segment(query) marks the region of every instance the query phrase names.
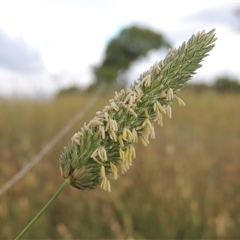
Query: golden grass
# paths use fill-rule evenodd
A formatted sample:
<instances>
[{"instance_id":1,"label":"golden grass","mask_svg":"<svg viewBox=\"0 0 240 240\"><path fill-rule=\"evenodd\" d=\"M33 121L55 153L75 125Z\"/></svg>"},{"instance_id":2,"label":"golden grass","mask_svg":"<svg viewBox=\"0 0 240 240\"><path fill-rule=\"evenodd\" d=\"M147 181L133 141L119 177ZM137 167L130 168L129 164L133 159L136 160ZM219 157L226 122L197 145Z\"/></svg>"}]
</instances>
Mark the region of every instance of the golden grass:
<instances>
[{"instance_id":1,"label":"golden grass","mask_svg":"<svg viewBox=\"0 0 240 240\"><path fill-rule=\"evenodd\" d=\"M169 119L165 115L163 127L156 127L156 138L146 149L140 142L136 147L137 157L129 171L120 177L119 181L111 181L112 193L107 193L102 190L82 191L69 187L61 194L57 200L24 237L31 239L43 238L52 239L125 239L129 237L150 239L171 238L205 239L236 238L240 237L240 138L240 114L239 110L240 100L238 95L222 95L209 91L198 94L185 88L180 95L187 105L185 108L173 104L173 118ZM1 136L0 149L0 182L1 186L18 171L83 107L91 96L70 96L44 102L18 101L0 101L0 132ZM32 170L1 197L0 206L0 220L1 224L0 239L10 239L16 236L50 198L58 188L63 180L59 173L58 160L63 147L70 139L74 132L82 126L84 121L88 121L94 116L96 111L101 109L114 94L101 97L94 107L66 138L62 141L39 163Z\"/></svg>"}]
</instances>

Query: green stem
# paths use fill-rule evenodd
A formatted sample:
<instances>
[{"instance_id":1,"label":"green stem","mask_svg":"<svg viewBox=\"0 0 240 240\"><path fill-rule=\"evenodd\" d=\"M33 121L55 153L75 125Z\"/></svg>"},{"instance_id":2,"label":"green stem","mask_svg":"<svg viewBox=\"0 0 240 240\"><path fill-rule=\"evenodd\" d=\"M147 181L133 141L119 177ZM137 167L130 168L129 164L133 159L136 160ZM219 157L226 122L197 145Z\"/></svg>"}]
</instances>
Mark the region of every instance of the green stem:
<instances>
[{"instance_id":1,"label":"green stem","mask_svg":"<svg viewBox=\"0 0 240 240\"><path fill-rule=\"evenodd\" d=\"M70 185L71 179L72 178L67 178L57 191L54 195L49 201L41 210L32 220L22 231L16 238L16 240L21 239L23 235L27 232L38 219L48 208L56 199L66 186Z\"/></svg>"}]
</instances>

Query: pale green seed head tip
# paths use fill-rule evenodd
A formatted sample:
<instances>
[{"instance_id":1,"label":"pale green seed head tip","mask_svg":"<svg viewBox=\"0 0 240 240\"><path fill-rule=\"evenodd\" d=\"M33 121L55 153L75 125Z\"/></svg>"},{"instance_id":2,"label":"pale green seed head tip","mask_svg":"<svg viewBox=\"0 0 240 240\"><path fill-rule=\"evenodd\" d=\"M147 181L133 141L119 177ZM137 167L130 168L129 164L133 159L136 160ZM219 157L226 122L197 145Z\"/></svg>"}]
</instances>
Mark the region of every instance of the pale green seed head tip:
<instances>
[{"instance_id":1,"label":"pale green seed head tip","mask_svg":"<svg viewBox=\"0 0 240 240\"><path fill-rule=\"evenodd\" d=\"M133 160L136 156L134 145L140 139L145 147L149 144L149 138L155 139L155 134L153 122L156 122L163 127L163 114L167 114L170 119L172 116L172 110L171 105L172 101L176 99L180 107L185 105L184 101L176 95L184 87L186 83L201 65L200 62L208 55L207 53L214 47L215 37L215 28L207 33L203 31L193 35L188 41L183 43L179 48L170 50L164 60L156 63L147 71L140 75L139 79L129 88L118 93L116 91L114 98L109 101L109 106L105 106L103 110L97 112L95 117L87 124L85 123L79 132L73 135L71 143L65 147L63 152L60 157L60 172L64 179L71 178L71 185L76 188L81 189L93 189L99 186L107 191L111 191L110 183L107 176L111 173L113 179L118 179L118 167L121 173L126 172L132 164Z\"/></svg>"}]
</instances>

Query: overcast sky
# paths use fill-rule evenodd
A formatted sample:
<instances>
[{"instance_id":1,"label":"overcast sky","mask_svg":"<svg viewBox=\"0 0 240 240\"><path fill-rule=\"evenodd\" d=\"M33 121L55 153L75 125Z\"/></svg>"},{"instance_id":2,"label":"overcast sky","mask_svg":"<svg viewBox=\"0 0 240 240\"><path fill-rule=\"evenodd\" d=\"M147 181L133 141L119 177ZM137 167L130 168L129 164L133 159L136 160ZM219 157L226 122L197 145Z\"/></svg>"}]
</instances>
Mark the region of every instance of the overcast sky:
<instances>
[{"instance_id":1,"label":"overcast sky","mask_svg":"<svg viewBox=\"0 0 240 240\"><path fill-rule=\"evenodd\" d=\"M204 29L208 31L215 27L218 39L215 48L204 62L203 67L198 70L198 74L194 77L194 81L203 80L210 83L217 75L227 74L240 79L239 57L240 49L240 15L235 14L236 9L240 7L240 1L172 1L153 1L149 0L137 1L130 0L126 1L50 1L20 1L2 0L0 4L0 95L6 96L24 94L35 96L54 93L59 88L74 84L85 86L90 83L93 78L91 71L91 67L100 63L103 57L104 50L109 40L117 34L123 28L135 24L150 28L163 34L174 47L178 47L182 42L187 40L193 34ZM148 69L154 62L163 59L165 52L152 52L144 61L139 61L132 66L129 76L133 80L137 79L140 73Z\"/></svg>"}]
</instances>

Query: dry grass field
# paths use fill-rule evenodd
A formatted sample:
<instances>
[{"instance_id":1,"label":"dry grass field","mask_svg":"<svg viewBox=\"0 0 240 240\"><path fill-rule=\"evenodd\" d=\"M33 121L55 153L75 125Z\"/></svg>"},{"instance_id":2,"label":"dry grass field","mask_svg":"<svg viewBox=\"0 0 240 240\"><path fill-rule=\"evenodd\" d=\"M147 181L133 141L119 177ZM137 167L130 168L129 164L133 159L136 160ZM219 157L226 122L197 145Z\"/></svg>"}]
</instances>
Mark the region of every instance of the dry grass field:
<instances>
[{"instance_id":1,"label":"dry grass field","mask_svg":"<svg viewBox=\"0 0 240 240\"><path fill-rule=\"evenodd\" d=\"M235 94L228 94L220 95L211 90L200 93L185 88L179 96L186 102L186 107L178 107L177 103L173 103L173 116L171 120L164 116L164 127L156 127L156 140L152 140L149 146L145 147L140 143L136 146L137 157L129 171L123 175L116 181L111 180L112 192L108 193L100 189L88 191L81 191L68 186L49 209L35 224L24 237L31 239L225 239L240 239L240 96ZM47 101L14 100L10 101L0 99L0 187L13 176L44 147L89 100L92 95L66 96ZM30 171L10 189L0 197L0 239L12 239L18 234L53 195L63 181L60 175L58 166L60 153L71 137L84 123L92 118L97 110L101 110L113 95L109 93L101 97L94 106L66 137L61 141Z\"/></svg>"}]
</instances>

